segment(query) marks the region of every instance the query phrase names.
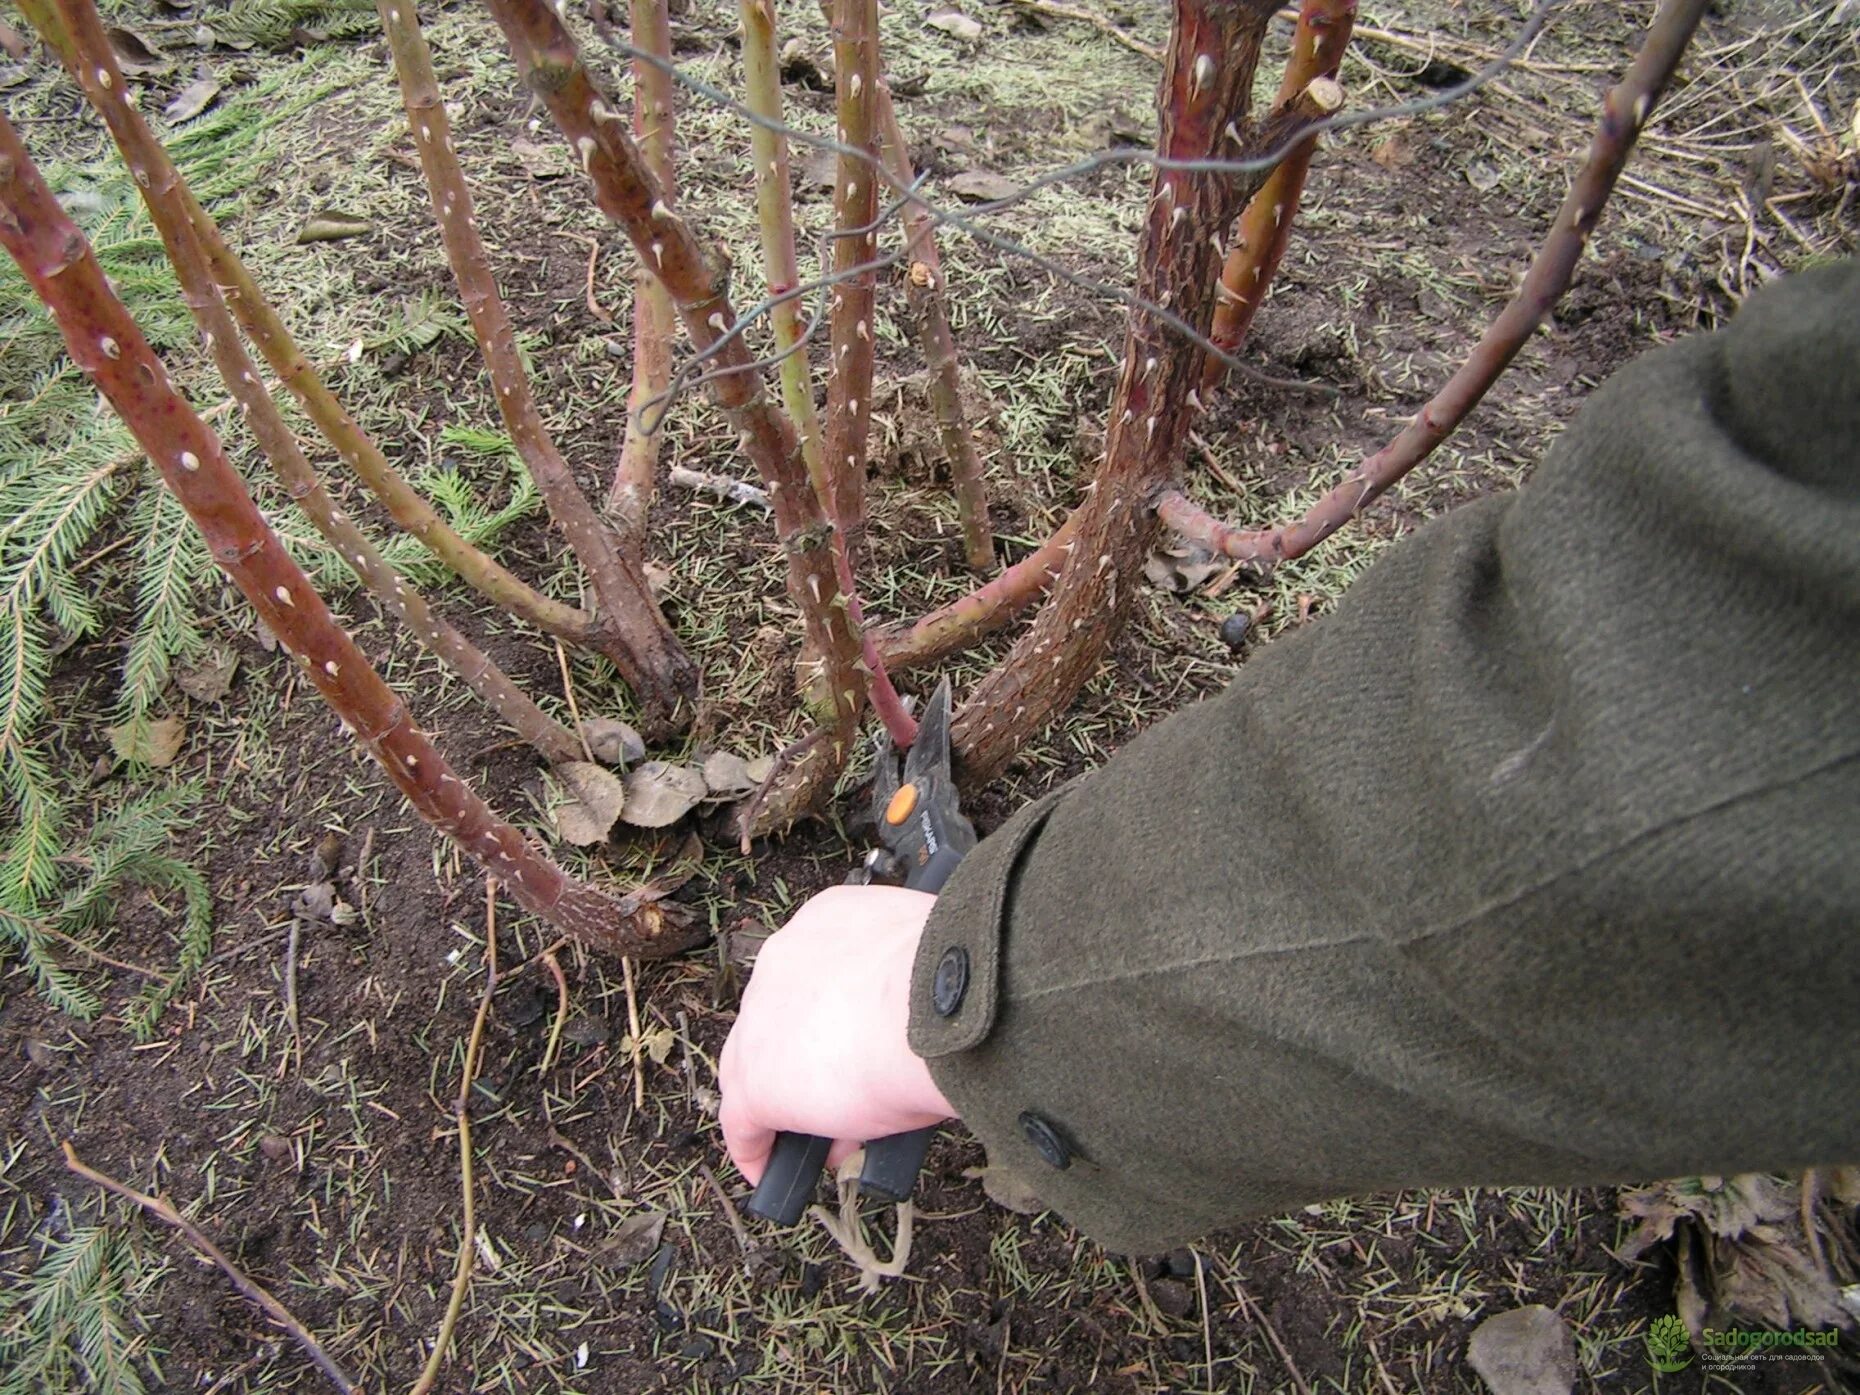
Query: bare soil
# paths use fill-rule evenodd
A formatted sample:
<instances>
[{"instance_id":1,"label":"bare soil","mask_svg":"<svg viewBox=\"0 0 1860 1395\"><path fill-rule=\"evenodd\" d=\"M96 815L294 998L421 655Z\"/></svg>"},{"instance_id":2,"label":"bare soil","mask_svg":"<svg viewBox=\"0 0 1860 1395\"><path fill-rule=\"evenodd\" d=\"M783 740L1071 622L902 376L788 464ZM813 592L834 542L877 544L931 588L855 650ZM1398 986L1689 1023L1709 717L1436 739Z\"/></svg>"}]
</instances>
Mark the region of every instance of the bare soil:
<instances>
[{"instance_id":1,"label":"bare soil","mask_svg":"<svg viewBox=\"0 0 1860 1395\"><path fill-rule=\"evenodd\" d=\"M558 1015L541 926L510 917L499 933L503 974L473 1104L480 1254L442 1390L1229 1391L1472 1391L1464 1345L1482 1317L1529 1302L1555 1307L1579 1333L1586 1390L1732 1389L1693 1370L1654 1379L1639 1345L1648 1319L1672 1311L1670 1268L1615 1259L1622 1230L1610 1191L1420 1192L1331 1204L1247 1225L1160 1259L1108 1257L1054 1215L1018 1216L988 1202L973 1177L981 1147L953 1132L931 1152L906 1279L861 1293L852 1267L811 1223L791 1234L731 1222L743 1190L718 1145L713 1068L744 972L731 949L849 869L861 848L851 795L838 817L740 858L704 823L711 857L680 896L716 915L719 940L677 962L639 966L630 998L621 966L563 952L569 1000L559 1060L539 1074ZM61 1211L95 1213L94 1192L62 1169L58 1141L70 1138L88 1164L172 1198L374 1390L410 1385L437 1329L458 1254L461 1176L451 1105L481 984L482 884L384 788L280 655L264 652L228 603L218 624L242 656L238 687L198 725L181 767L212 791L193 851L211 872L220 928L210 969L143 1046L111 1018L80 1025L53 1013L15 976L0 999L0 1134L19 1155L0 1180L0 1271L18 1278ZM1319 161L1301 240L1247 349L1263 373L1317 385L1324 393L1236 381L1201 429L1219 473L1190 465L1203 498L1237 517L1272 518L1383 440L1453 366L1512 285L1558 199L1598 89L1647 7L1581 4L1476 113L1357 132ZM1637 165L1658 193L1626 201L1551 326L1439 462L1368 515L1336 549L1254 591L1152 596L1066 724L970 806L983 829L1235 671L1214 629L1226 613L1267 604L1253 646L1324 610L1381 545L1460 501L1517 483L1596 383L1645 348L1716 320L1763 270L1738 251L1737 156L1710 172L1723 218L1715 234L1672 201L1699 199L1696 162ZM1008 559L1025 553L1074 497L1100 433L1121 321L1116 307L1019 265L987 275L967 244L945 252L960 275L963 353L995 398L995 521ZM507 156L484 168L479 211L565 451L598 498L622 435L627 258L608 243L590 279L587 247L558 232L599 234L572 177L535 178ZM754 755L792 729L783 616L760 601L717 612L717 578L778 594L768 529L723 507L672 497L655 504L652 534L671 571L668 608L716 676L701 739ZM109 1210L169 1265L140 1307L166 1389L317 1390L323 1381L273 1328L171 1237ZM276 197L308 205L341 183L358 150L391 210L375 244L322 254L334 298L451 296L414 172L364 139L363 111L334 104L302 133L301 169L280 168ZM934 177L980 166L1019 172L1100 133L1035 77L980 108L936 41L894 59L894 73L928 79L900 110ZM535 825L545 796L534 760L349 597L363 640L495 806ZM872 536L899 616L964 586L960 551L932 469L911 457L880 462ZM451 334L356 376L413 455L450 421L485 422L482 376L469 342ZM439 69L462 93L466 153L549 139L515 88L477 81L489 30L450 14ZM1087 26L976 5L997 37L988 63L1037 67L1063 46L1128 75L1128 99L1106 119L1145 128L1145 64ZM286 946L313 852L332 832L354 923L299 925L295 1033L283 1010ZM141 894L120 905L108 954L132 965L173 961L172 906ZM560 692L554 652L456 603L449 612L534 692ZM1784 209L1829 250L1853 249L1848 197L1794 177L1782 150ZM1426 87L1415 52L1372 44L1351 88L1385 101ZM121 643L110 636L61 656L54 702L93 703ZM729 437L696 405L680 409L670 449L700 469L734 469ZM1778 15L1728 3L1701 42L1733 70ZM739 153L695 145L685 175L690 206L742 190ZM729 58L734 18L695 2L677 21L680 54ZM557 540L534 517L503 537L502 555L530 576L555 575ZM1141 198L1140 183L1107 169L1075 190L1108 227ZM1469 35L1459 7L1420 3L1375 17L1392 30ZM1735 1385L1748 1392L1831 1390L1833 1372L1775 1363ZM1007 386L1064 361L1048 410L1029 428ZM607 852L608 877L633 878L674 845L643 838ZM1106 242L1062 251L1110 282L1127 275L1129 248ZM1681 152L1689 125L1746 99L1733 71L1720 98L1658 132ZM666 1214L659 1243L622 1253L621 1226L646 1210ZM1782 265L1804 253L1759 209L1763 246ZM63 753L75 769L108 754L100 729ZM915 350L894 338L880 373L915 372ZM824 120L827 98L794 84L788 99ZM377 39L345 41L385 83ZM664 1060L628 1050L631 1012ZM1103 11L1156 40L1156 14ZM585 707L612 690L578 663ZM1496 21L1473 27L1466 42L1503 43ZM995 648L954 666L960 681Z\"/></svg>"}]
</instances>

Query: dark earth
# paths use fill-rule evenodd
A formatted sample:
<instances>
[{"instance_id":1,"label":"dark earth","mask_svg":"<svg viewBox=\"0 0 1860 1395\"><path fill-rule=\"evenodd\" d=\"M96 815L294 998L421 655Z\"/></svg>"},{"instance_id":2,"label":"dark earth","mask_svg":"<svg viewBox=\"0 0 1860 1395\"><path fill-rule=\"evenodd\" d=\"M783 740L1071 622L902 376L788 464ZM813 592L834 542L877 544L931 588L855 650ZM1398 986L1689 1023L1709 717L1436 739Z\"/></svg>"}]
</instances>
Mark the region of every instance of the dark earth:
<instances>
[{"instance_id":1,"label":"dark earth","mask_svg":"<svg viewBox=\"0 0 1860 1395\"><path fill-rule=\"evenodd\" d=\"M906 1277L862 1293L855 1268L811 1222L792 1234L733 1219L746 1191L719 1146L714 1069L754 940L809 894L841 880L863 848L855 789L829 819L739 857L710 813L695 821L707 860L676 895L712 918L716 939L681 959L638 966L631 1001L621 964L563 950L569 1004L557 1059L540 1073L558 1019L544 926L499 905L499 986L472 1101L479 1256L440 1391L1233 1391L1466 1391L1482 1389L1463 1357L1480 1319L1528 1303L1553 1306L1577 1333L1584 1390L1801 1392L1842 1388L1833 1368L1774 1363L1734 1376L1651 1372L1640 1334L1674 1305L1671 1255L1625 1263L1614 1190L1410 1192L1260 1220L1163 1257L1109 1257L1052 1214L1016 1215L984 1198L981 1147L957 1131L939 1139L923 1177ZM239 683L217 709L199 712L180 766L209 790L193 836L216 895L215 956L143 1045L110 1016L80 1024L46 1008L22 973L0 983L1 1271L16 1282L59 1211L113 1217L165 1271L136 1307L158 1359L149 1388L248 1392L327 1388L292 1345L172 1233L99 1196L61 1166L65 1138L90 1166L172 1199L374 1391L411 1385L440 1323L460 1246L461 1170L452 1105L483 980L484 886L379 780L310 692L223 599L214 625L240 652ZM1650 7L1587 4L1532 52L1558 79L1526 72L1478 111L1360 131L1320 159L1300 244L1248 344L1258 369L1330 392L1235 381L1203 422L1205 503L1269 519L1322 468L1375 450L1454 365L1521 273L1585 138L1594 97ZM1468 498L1516 483L1596 382L1651 345L1715 322L1751 284L1740 212L1715 227L1658 200L1621 201L1550 327L1440 458L1358 523L1333 552L1260 588L1152 594L1064 725L967 806L982 831L1173 709L1222 684L1251 649L1324 612L1379 545ZM984 425L1003 557L1023 556L1077 496L1101 437L1123 312L1012 264L992 279L959 340L1001 417ZM565 452L598 499L623 429L618 411L575 409L590 370L573 346L630 339L589 311L586 249L533 231L582 196L571 180L531 181L509 168L484 173L479 213ZM718 682L698 740L755 755L794 731L779 612L721 602L716 578L776 594L772 538L757 517L661 494L651 534L674 562L667 610L681 631L725 620L703 649L715 675L765 653L766 682ZM533 758L349 595L346 610L455 762L505 815L539 828L547 796ZM893 73L929 79L899 110L932 175L1055 163L1045 148L1076 120L1038 95L996 114L939 92L945 71L908 52ZM874 570L907 578L887 617L958 593L964 573L936 462L904 449L881 460L874 490ZM446 334L365 379L412 432L484 416L480 366L468 340ZM436 245L417 216L368 253L337 250L353 295L452 294ZM1069 349L1076 357L1044 439L1071 472L1009 459L1003 385ZM1144 63L1085 24L976 4L1011 64L1020 46L1062 42L1134 74L1124 121L1145 123ZM1708 23L1688 81L1704 83L1713 52L1761 85L1820 52L1786 47L1758 72L1753 40L1794 10L1724 3ZM532 692L560 693L555 653L462 601L448 613ZM106 952L129 965L173 962L172 898L138 893L120 904ZM1852 190L1821 191L1804 177L1777 185L1820 254L1853 248ZM459 123L480 149L523 137L533 112L499 67ZM51 703L76 712L109 685L121 641L108 635L60 656ZM1456 79L1395 46L1366 43L1365 100L1396 100ZM681 855L687 828L624 832L594 875L628 885ZM1442 29L1497 48L1510 25L1436 3L1364 16L1402 34ZM353 923L299 918L295 981L301 1053L282 1009L292 922L320 858ZM695 1L675 22L679 56L729 54L734 16ZM502 537L499 556L527 575L547 575L561 558L558 538L535 515ZM313 194L317 159L347 158L355 114L337 103L301 133ZM694 208L711 189L741 190L738 152L696 151L685 179ZM1507 142L1538 175L1486 197L1452 171L1508 157ZM728 438L696 415L677 447L699 469L732 470ZM109 765L105 736L66 727L61 761ZM1078 195L1127 203L1140 181L1102 170ZM271 758L250 775L235 733L262 718ZM1073 261L1112 283L1128 276L1128 247ZM616 249L597 289L618 307L632 271ZM1103 16L1160 40L1159 15L1113 5ZM388 158L373 177L417 199L418 173ZM1809 256L1766 222L1775 270ZM340 41L385 82L378 37ZM889 343L880 375L916 372L914 348ZM959 687L1006 647L997 640L955 668ZM831 99L794 81L787 100L824 116ZM1218 630L1236 612L1254 617L1237 655ZM113 1009L139 986L134 973L109 970ZM627 1221L656 1210L665 1228L641 1241ZM438 43L442 80L475 73ZM93 787L96 808L120 798L121 772ZM1730 161L1709 175L1735 194L1742 170ZM58 138L95 142L83 121Z\"/></svg>"}]
</instances>

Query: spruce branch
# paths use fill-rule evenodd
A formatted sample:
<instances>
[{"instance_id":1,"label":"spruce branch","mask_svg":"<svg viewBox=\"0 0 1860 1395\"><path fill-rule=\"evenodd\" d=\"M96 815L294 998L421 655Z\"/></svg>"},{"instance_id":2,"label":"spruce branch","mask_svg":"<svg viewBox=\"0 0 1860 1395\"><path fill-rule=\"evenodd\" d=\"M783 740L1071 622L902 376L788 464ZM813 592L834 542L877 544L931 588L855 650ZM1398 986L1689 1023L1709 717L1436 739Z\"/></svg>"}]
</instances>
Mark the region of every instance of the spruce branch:
<instances>
[{"instance_id":1,"label":"spruce branch","mask_svg":"<svg viewBox=\"0 0 1860 1395\"><path fill-rule=\"evenodd\" d=\"M1426 458L1474 408L1545 319L1568 286L1604 206L1640 132L1666 88L1702 16L1707 0L1665 0L1625 76L1604 96L1601 117L1587 155L1515 295L1491 323L1465 362L1390 443L1360 463L1296 522L1261 530L1238 529L1206 513L1173 483L1158 489L1153 500L1160 521L1185 538L1264 571L1311 551Z\"/></svg>"},{"instance_id":2,"label":"spruce branch","mask_svg":"<svg viewBox=\"0 0 1860 1395\"><path fill-rule=\"evenodd\" d=\"M574 879L497 816L451 769L340 624L266 523L216 437L176 391L134 321L112 291L84 237L59 207L10 123L0 116L0 240L57 322L71 357L122 417L205 538L214 559L414 807L507 885L522 904L569 933L620 953L661 956L686 946L693 938L688 922L640 895L617 900Z\"/></svg>"},{"instance_id":3,"label":"spruce branch","mask_svg":"<svg viewBox=\"0 0 1860 1395\"><path fill-rule=\"evenodd\" d=\"M518 350L515 333L478 231L471 192L461 170L414 0L376 0L441 236L507 431L552 517L586 571L597 602L594 623L601 651L610 655L650 716L649 726L672 730L697 697L698 672L663 620L639 560L637 533L624 549L580 489L542 419Z\"/></svg>"},{"instance_id":4,"label":"spruce branch","mask_svg":"<svg viewBox=\"0 0 1860 1395\"><path fill-rule=\"evenodd\" d=\"M1209 338L1228 357L1238 352L1286 250L1318 138L1314 136L1299 143L1284 158L1242 212L1216 288L1217 300ZM1354 25L1358 0L1303 0L1274 106L1284 110L1321 80L1334 83ZM1228 370L1224 359L1211 355L1204 370L1201 390L1204 395L1223 382ZM1329 116L1340 106L1341 90L1334 91L1338 102L1329 102L1333 89L1321 89Z\"/></svg>"},{"instance_id":5,"label":"spruce branch","mask_svg":"<svg viewBox=\"0 0 1860 1395\"><path fill-rule=\"evenodd\" d=\"M608 508L633 538L642 535L656 479L663 411L648 419L648 406L664 395L669 385L677 313L663 284L642 265L635 272L633 376L622 448L608 499ZM663 67L638 58L633 63L633 128L642 153L659 184L661 197L669 204L677 203L675 168L676 131L672 79ZM671 44L667 0L630 0L632 42L636 47L670 64Z\"/></svg>"}]
</instances>

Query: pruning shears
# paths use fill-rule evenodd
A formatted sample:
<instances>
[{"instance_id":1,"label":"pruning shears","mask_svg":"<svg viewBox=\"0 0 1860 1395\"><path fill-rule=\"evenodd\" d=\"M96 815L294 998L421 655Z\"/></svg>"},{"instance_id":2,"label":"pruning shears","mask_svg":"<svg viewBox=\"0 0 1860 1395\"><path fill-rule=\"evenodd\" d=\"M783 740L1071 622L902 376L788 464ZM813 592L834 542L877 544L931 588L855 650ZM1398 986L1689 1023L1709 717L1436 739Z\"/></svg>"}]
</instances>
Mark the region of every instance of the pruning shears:
<instances>
[{"instance_id":1,"label":"pruning shears","mask_svg":"<svg viewBox=\"0 0 1860 1395\"><path fill-rule=\"evenodd\" d=\"M951 769L951 688L947 678L939 684L919 720L917 736L901 759L888 734L880 737L870 802L879 844L847 880L851 884L887 884L937 892L978 840L971 824L961 812ZM786 1226L797 1222L814 1192L832 1140L786 1132L779 1134L761 1181L747 1204L751 1214ZM859 1182L861 1191L895 1203L909 1198L935 1129L926 1128L868 1142Z\"/></svg>"}]
</instances>

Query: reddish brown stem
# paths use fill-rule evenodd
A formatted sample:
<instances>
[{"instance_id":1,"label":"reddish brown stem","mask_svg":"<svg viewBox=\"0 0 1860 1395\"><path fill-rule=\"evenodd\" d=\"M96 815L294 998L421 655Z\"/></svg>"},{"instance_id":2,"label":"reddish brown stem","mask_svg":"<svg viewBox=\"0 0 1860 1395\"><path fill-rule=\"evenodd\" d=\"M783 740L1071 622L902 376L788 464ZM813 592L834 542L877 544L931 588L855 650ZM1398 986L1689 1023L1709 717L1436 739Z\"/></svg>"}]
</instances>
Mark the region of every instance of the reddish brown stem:
<instances>
[{"instance_id":1,"label":"reddish brown stem","mask_svg":"<svg viewBox=\"0 0 1860 1395\"><path fill-rule=\"evenodd\" d=\"M957 351L946 310L943 273L933 219L924 205L907 200L902 211L907 247L907 298L915 316L929 379L930 395L955 494L968 566L981 573L994 569L994 554L985 473L962 405ZM884 165L896 187L914 187L916 176L891 100L888 84L880 79L876 108Z\"/></svg>"},{"instance_id":2,"label":"reddish brown stem","mask_svg":"<svg viewBox=\"0 0 1860 1395\"><path fill-rule=\"evenodd\" d=\"M94 10L73 5L68 32L80 61L72 65L93 107L104 113L173 267L185 299L229 391L287 492L377 599L545 757L552 761L581 758L581 747L574 735L535 705L490 658L430 609L424 598L401 578L352 519L336 505L320 482L246 352L178 190L180 176L124 93L128 90Z\"/></svg>"},{"instance_id":3,"label":"reddish brown stem","mask_svg":"<svg viewBox=\"0 0 1860 1395\"><path fill-rule=\"evenodd\" d=\"M710 390L766 484L788 566L788 593L805 621L807 651L821 667L814 718L834 733L792 769L790 783L762 802L767 827L783 827L825 795L849 754L865 687L859 641L842 594L830 542L832 530L810 485L793 425L770 399L741 335L718 345L736 317L725 288L686 221L664 201L638 149L593 83L570 35L545 0L487 0L526 81L542 98L579 158L602 211L626 232L642 259L667 288L696 348L715 349Z\"/></svg>"},{"instance_id":4,"label":"reddish brown stem","mask_svg":"<svg viewBox=\"0 0 1860 1395\"><path fill-rule=\"evenodd\" d=\"M0 240L57 321L73 362L86 373L130 429L206 540L211 554L321 693L421 815L512 888L521 904L572 934L620 953L661 957L694 942L689 921L637 896L616 900L573 878L503 821L457 776L390 690L267 525L216 437L179 395L128 312L114 295L85 238L60 209L9 122L0 116Z\"/></svg>"},{"instance_id":5,"label":"reddish brown stem","mask_svg":"<svg viewBox=\"0 0 1860 1395\"><path fill-rule=\"evenodd\" d=\"M1228 356L1237 352L1284 256L1318 138L1312 137L1287 154L1242 213L1216 289L1217 302L1209 338ZM1303 0L1274 107L1285 109L1319 79L1335 79L1354 25L1357 0ZM1227 365L1211 355L1203 372L1202 392L1210 391L1226 377Z\"/></svg>"},{"instance_id":6,"label":"reddish brown stem","mask_svg":"<svg viewBox=\"0 0 1860 1395\"><path fill-rule=\"evenodd\" d=\"M1642 47L1620 83L1604 96L1602 115L1585 162L1514 297L1489 326L1465 363L1390 443L1358 465L1297 522L1266 530L1238 530L1210 516L1174 487L1161 488L1155 495L1156 511L1164 523L1188 539L1265 570L1309 552L1431 454L1485 395L1566 290L1602 209L1650 113L1664 91L1700 20L1706 0L1668 0L1657 14Z\"/></svg>"},{"instance_id":7,"label":"reddish brown stem","mask_svg":"<svg viewBox=\"0 0 1860 1395\"><path fill-rule=\"evenodd\" d=\"M654 491L659 454L661 399L669 384L676 312L664 287L643 265L637 270L634 312L634 364L623 443L607 506L634 538L643 534L648 506ZM675 112L671 74L641 58L633 59L633 126L636 139L667 203L677 203L675 172ZM631 40L634 47L669 63L671 46L667 0L631 0Z\"/></svg>"},{"instance_id":8,"label":"reddish brown stem","mask_svg":"<svg viewBox=\"0 0 1860 1395\"><path fill-rule=\"evenodd\" d=\"M1028 606L1045 595L1065 565L1078 519L1075 512L1039 549L964 596L925 615L909 625L881 628L877 635L879 649L890 672L897 673L929 664L961 651L1007 625Z\"/></svg>"},{"instance_id":9,"label":"reddish brown stem","mask_svg":"<svg viewBox=\"0 0 1860 1395\"><path fill-rule=\"evenodd\" d=\"M1092 673L1123 620L1157 524L1146 503L1157 487L1173 478L1193 420L1192 402L1206 353L1149 311L1131 311L1120 376L1112 404L1105 456L1078 516L1069 557L1046 606L1003 664L987 677L958 717L955 735L965 779L980 782L999 772L1023 742L1065 708ZM1247 155L1229 135L1245 127L1251 87L1273 0L1179 0L1160 93L1159 154L1184 161ZM1204 332L1212 313L1207 294L1219 258L1215 237L1265 178L1243 179L1224 173L1158 168L1137 256L1137 292L1144 303L1175 307ZM1250 144L1262 150L1286 134L1269 122Z\"/></svg>"},{"instance_id":10,"label":"reddish brown stem","mask_svg":"<svg viewBox=\"0 0 1860 1395\"><path fill-rule=\"evenodd\" d=\"M865 524L865 490L871 390L875 353L875 271L868 269L876 254L877 138L875 111L879 90L877 0L835 0L833 28L839 142L859 155L842 151L837 160L835 198L837 234L834 240L833 271L836 279L830 298L829 324L831 353L825 417L825 460L834 495L833 518L852 557L860 557Z\"/></svg>"},{"instance_id":11,"label":"reddish brown stem","mask_svg":"<svg viewBox=\"0 0 1860 1395\"><path fill-rule=\"evenodd\" d=\"M596 621L611 643L603 644L646 709L649 727L674 730L698 696L698 671L665 625L637 557L637 536L630 553L622 548L575 481L543 421L517 348L516 336L478 230L470 190L462 173L414 0L376 0L392 55L415 148L419 155L443 243L492 384L499 411L513 443L574 555L584 566L598 604Z\"/></svg>"}]
</instances>

